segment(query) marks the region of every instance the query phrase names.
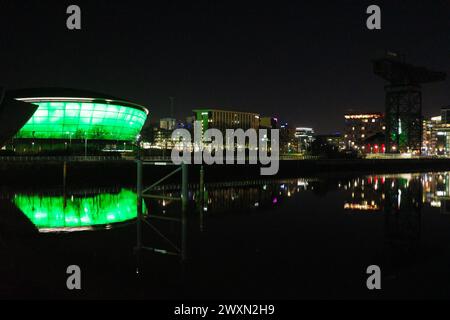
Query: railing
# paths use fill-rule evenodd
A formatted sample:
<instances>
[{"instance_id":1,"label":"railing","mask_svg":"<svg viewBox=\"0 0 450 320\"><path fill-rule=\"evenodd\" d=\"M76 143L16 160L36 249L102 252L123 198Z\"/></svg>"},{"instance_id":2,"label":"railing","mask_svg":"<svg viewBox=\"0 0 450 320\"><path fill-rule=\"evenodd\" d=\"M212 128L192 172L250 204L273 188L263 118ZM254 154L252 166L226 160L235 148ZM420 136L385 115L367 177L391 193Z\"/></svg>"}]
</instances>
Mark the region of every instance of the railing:
<instances>
[{"instance_id":1,"label":"railing","mask_svg":"<svg viewBox=\"0 0 450 320\"><path fill-rule=\"evenodd\" d=\"M322 158L319 156L303 155L293 154L295 155L287 154L283 154L279 156L279 160L317 160ZM142 161L161 161L170 162L172 161L171 156L141 156ZM131 160L135 158L131 156L130 156L124 156L123 155L124 159ZM246 162L248 162L248 158L247 156Z\"/></svg>"},{"instance_id":2,"label":"railing","mask_svg":"<svg viewBox=\"0 0 450 320\"><path fill-rule=\"evenodd\" d=\"M302 155L295 154L295 155L286 154L282 154L279 156L279 160L318 160L322 158L320 156Z\"/></svg>"},{"instance_id":3,"label":"railing","mask_svg":"<svg viewBox=\"0 0 450 320\"><path fill-rule=\"evenodd\" d=\"M366 156L365 154L365 159L449 159L449 156L441 155L423 155L403 154L367 154Z\"/></svg>"},{"instance_id":4,"label":"railing","mask_svg":"<svg viewBox=\"0 0 450 320\"><path fill-rule=\"evenodd\" d=\"M93 161L122 161L127 159L120 156L0 156L0 162L46 162L44 161L53 162L72 162Z\"/></svg>"},{"instance_id":5,"label":"railing","mask_svg":"<svg viewBox=\"0 0 450 320\"><path fill-rule=\"evenodd\" d=\"M0 156L0 162L90 162L113 161L135 161L135 156L129 156L123 155L125 156ZM367 154L364 158L369 160L372 159L450 159L450 156L435 156L388 154ZM279 160L319 160L324 158L318 156L298 155L280 155ZM171 163L172 161L171 156L142 156L141 161L158 162L164 162Z\"/></svg>"},{"instance_id":6,"label":"railing","mask_svg":"<svg viewBox=\"0 0 450 320\"><path fill-rule=\"evenodd\" d=\"M172 160L170 156L145 156L141 155L141 160L144 161L151 161L149 162L155 161L168 162L172 162ZM129 160L133 160L133 162L136 158L133 156L123 156L123 159Z\"/></svg>"}]
</instances>

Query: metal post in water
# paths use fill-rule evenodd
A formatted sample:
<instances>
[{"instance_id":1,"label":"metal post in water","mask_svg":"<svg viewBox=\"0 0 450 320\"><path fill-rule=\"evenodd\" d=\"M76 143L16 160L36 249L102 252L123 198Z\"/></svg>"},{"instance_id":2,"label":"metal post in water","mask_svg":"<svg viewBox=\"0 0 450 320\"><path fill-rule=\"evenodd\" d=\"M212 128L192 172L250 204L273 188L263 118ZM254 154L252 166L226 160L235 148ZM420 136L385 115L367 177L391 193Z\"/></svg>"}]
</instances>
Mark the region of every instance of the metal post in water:
<instances>
[{"instance_id":1,"label":"metal post in water","mask_svg":"<svg viewBox=\"0 0 450 320\"><path fill-rule=\"evenodd\" d=\"M64 161L63 168L63 204L64 210L67 206L66 187L67 175L67 161Z\"/></svg>"},{"instance_id":2,"label":"metal post in water","mask_svg":"<svg viewBox=\"0 0 450 320\"><path fill-rule=\"evenodd\" d=\"M188 198L188 168L187 164L183 163L182 164L182 193L182 211L185 212L186 212L187 208Z\"/></svg>"},{"instance_id":3,"label":"metal post in water","mask_svg":"<svg viewBox=\"0 0 450 320\"><path fill-rule=\"evenodd\" d=\"M204 169L203 165L201 165L200 170L199 193L199 204L200 224L200 231L203 231L203 224L204 206L205 197L204 193L205 189L204 184Z\"/></svg>"},{"instance_id":4,"label":"metal post in water","mask_svg":"<svg viewBox=\"0 0 450 320\"><path fill-rule=\"evenodd\" d=\"M203 207L204 197L204 169L203 164L200 169L200 179L199 186L201 206Z\"/></svg>"},{"instance_id":5,"label":"metal post in water","mask_svg":"<svg viewBox=\"0 0 450 320\"><path fill-rule=\"evenodd\" d=\"M67 161L64 161L63 166L63 185L64 191L66 187L67 171Z\"/></svg>"},{"instance_id":6,"label":"metal post in water","mask_svg":"<svg viewBox=\"0 0 450 320\"><path fill-rule=\"evenodd\" d=\"M186 258L186 230L187 226L186 221L188 201L188 167L186 163L182 163L182 197L181 195L182 201L182 214L181 225L182 231L181 229L182 234L181 253L181 258L183 262Z\"/></svg>"},{"instance_id":7,"label":"metal post in water","mask_svg":"<svg viewBox=\"0 0 450 320\"><path fill-rule=\"evenodd\" d=\"M85 161L87 158L87 145L88 141L87 137L85 137Z\"/></svg>"},{"instance_id":8,"label":"metal post in water","mask_svg":"<svg viewBox=\"0 0 450 320\"><path fill-rule=\"evenodd\" d=\"M137 218L136 222L137 228L137 250L141 250L142 246L142 204L143 200L142 195L143 186L142 169L142 160L139 159L136 161L137 165Z\"/></svg>"}]
</instances>

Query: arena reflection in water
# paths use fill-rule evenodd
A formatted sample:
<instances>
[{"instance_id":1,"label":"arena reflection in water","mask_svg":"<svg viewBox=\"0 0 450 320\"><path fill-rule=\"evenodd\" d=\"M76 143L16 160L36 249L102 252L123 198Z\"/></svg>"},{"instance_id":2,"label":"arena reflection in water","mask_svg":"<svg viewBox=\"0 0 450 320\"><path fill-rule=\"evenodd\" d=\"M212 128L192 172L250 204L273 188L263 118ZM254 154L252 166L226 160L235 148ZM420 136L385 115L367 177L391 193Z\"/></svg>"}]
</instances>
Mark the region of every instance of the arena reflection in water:
<instances>
[{"instance_id":1,"label":"arena reflection in water","mask_svg":"<svg viewBox=\"0 0 450 320\"><path fill-rule=\"evenodd\" d=\"M131 220L136 217L136 193L127 189L120 189L119 191L111 193L85 194L70 195L66 196L58 195L18 194L14 195L12 201L39 230L41 232L64 231L73 231L88 230L94 227L106 226Z\"/></svg>"}]
</instances>

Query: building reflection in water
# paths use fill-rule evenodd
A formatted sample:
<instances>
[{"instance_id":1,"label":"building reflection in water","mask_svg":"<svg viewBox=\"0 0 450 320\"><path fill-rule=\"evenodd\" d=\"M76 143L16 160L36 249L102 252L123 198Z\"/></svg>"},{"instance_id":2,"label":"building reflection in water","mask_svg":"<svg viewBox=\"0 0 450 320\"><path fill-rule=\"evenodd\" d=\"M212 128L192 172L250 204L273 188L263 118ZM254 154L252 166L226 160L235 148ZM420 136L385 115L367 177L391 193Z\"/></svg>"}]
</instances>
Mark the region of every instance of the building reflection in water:
<instances>
[{"instance_id":1,"label":"building reflection in water","mask_svg":"<svg viewBox=\"0 0 450 320\"><path fill-rule=\"evenodd\" d=\"M430 207L439 208L441 213L450 214L450 195L449 172L439 172L435 173L407 174L385 175L375 175L339 181L338 189L343 189L350 192L347 200L343 207L350 212L363 211L385 211L389 208L399 210L403 208L407 211L409 206L415 209L423 204Z\"/></svg>"},{"instance_id":2,"label":"building reflection in water","mask_svg":"<svg viewBox=\"0 0 450 320\"><path fill-rule=\"evenodd\" d=\"M388 263L394 267L401 267L414 263L419 245L421 231L422 211L423 207L438 209L441 214L450 214L450 200L449 172L438 172L436 173L405 174L395 175L375 175L362 178L357 178L339 183L339 187L348 191L347 198L343 208L349 213L366 212L379 212L384 214L385 224L385 247L384 254Z\"/></svg>"},{"instance_id":3,"label":"building reflection in water","mask_svg":"<svg viewBox=\"0 0 450 320\"><path fill-rule=\"evenodd\" d=\"M297 193L309 190L318 195L325 195L330 192L343 191L346 199L343 205L345 212L353 214L358 213L385 213L389 215L398 214L402 212L420 212L423 205L439 209L443 213L450 213L450 186L449 182L450 174L446 173L389 174L330 179L320 179L316 178L263 181L250 181L207 184L202 198L194 185L189 195L196 212L201 212L205 214L243 214L266 209L273 208L292 197ZM155 200L148 204L151 212L159 212L165 215L174 203L166 200ZM178 193L175 186L160 189L162 193L169 196L177 196Z\"/></svg>"},{"instance_id":4,"label":"building reflection in water","mask_svg":"<svg viewBox=\"0 0 450 320\"><path fill-rule=\"evenodd\" d=\"M438 173L388 174L349 177L343 178L337 177L278 180L267 180L209 183L205 184L205 191L201 196L196 185L191 185L189 194L190 204L187 216L180 216L181 209L179 201L156 199L145 199L146 219L150 227L145 235L146 244L153 252L178 255L183 263L189 254L188 235L196 230L205 231L208 226L208 219L218 215L242 215L259 213L278 211L282 213L287 208L280 208L286 203L302 204L303 200L296 196L300 193L306 193L316 201L323 203L324 196L335 193L339 202L330 201L329 210L336 212L343 211L349 218L353 215L379 216L384 222L384 240L381 254L383 258L377 260L391 267L390 272L394 274L402 268L415 264L420 249L422 210L427 207L435 212L450 213L450 172L439 172ZM136 192L126 188L116 188L111 190L67 191L65 195L57 192L38 193L14 191L7 194L6 200L21 210L40 232L82 231L108 228L135 220L137 208ZM166 185L155 191L166 196L179 197L179 185ZM303 210L314 210L310 206ZM315 202L308 201L308 206Z\"/></svg>"},{"instance_id":5,"label":"building reflection in water","mask_svg":"<svg viewBox=\"0 0 450 320\"><path fill-rule=\"evenodd\" d=\"M314 190L314 186L310 183L316 179L291 179L287 180L257 181L245 181L222 183L207 183L203 197L194 186L189 194L192 206L190 211L199 212L206 214L243 214L275 207L298 192L309 190ZM179 205L175 201L161 200L154 200L146 202L150 213L154 212L164 214L170 214L170 212L176 212ZM162 194L169 197L173 197L178 195L177 186L163 188L158 191Z\"/></svg>"},{"instance_id":6,"label":"building reflection in water","mask_svg":"<svg viewBox=\"0 0 450 320\"><path fill-rule=\"evenodd\" d=\"M341 209L329 208L333 210L343 210L348 214L383 214L385 225L386 254L392 253L393 261L407 261L407 256L411 257L419 241L421 232L421 213L424 205L446 214L450 213L450 174L446 172L428 173L357 176L348 178L321 179L316 178L263 181L251 181L208 183L202 198L195 185L191 187L189 195L190 201L189 220L202 231L207 227L206 218L217 215L251 214L255 212L277 210L278 207L298 193L309 191L316 195L325 195L331 192L341 192L345 199ZM9 198L37 228L41 232L79 231L90 230L100 227L111 227L116 224L134 220L136 216L136 193L130 189L117 188L109 191L67 193L66 195L38 194L16 192ZM164 229L175 236L167 239L182 240L186 235L180 234L179 222L180 204L169 200L154 199L144 202L148 213L148 219L154 218L155 227ZM158 192L168 196L179 196L178 186L163 186Z\"/></svg>"},{"instance_id":7,"label":"building reflection in water","mask_svg":"<svg viewBox=\"0 0 450 320\"><path fill-rule=\"evenodd\" d=\"M299 192L310 191L317 195L321 195L336 191L343 191L345 198L343 205L345 212L353 214L358 213L385 213L387 220L405 213L420 213L422 206L437 208L443 213L450 213L450 174L446 172L438 173L375 175L335 179L320 179L316 178L263 181L248 181L207 184L202 198L196 187L192 185L189 195L191 202L191 212L200 212L205 215L226 214L243 214L266 209L272 210ZM40 230L64 228L79 228L91 226L112 224L132 220L136 217L136 193L130 189L116 188L115 190L84 192L70 192L65 196L61 194L40 194L15 192L9 198ZM145 203L150 215L155 214L166 215L179 214L179 204L169 200L152 200ZM179 196L179 191L176 186L163 186L158 192L167 196Z\"/></svg>"}]
</instances>

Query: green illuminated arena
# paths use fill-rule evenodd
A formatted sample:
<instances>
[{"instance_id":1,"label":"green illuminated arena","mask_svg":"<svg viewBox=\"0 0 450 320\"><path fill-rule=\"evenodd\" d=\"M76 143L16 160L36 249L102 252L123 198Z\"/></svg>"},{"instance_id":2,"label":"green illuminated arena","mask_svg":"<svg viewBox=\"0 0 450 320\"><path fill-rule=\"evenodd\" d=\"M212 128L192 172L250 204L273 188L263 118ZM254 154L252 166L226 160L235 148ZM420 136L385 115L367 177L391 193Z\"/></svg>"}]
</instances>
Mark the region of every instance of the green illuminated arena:
<instances>
[{"instance_id":1,"label":"green illuminated arena","mask_svg":"<svg viewBox=\"0 0 450 320\"><path fill-rule=\"evenodd\" d=\"M15 138L58 139L81 139L85 138L103 140L134 140L139 133L147 117L147 113L145 109L127 105L116 102L107 103L103 102L95 102L89 99L72 99L68 100L63 98L50 99L40 98L42 99L23 99L22 101L33 103L39 107L33 115L17 134Z\"/></svg>"},{"instance_id":2,"label":"green illuminated arena","mask_svg":"<svg viewBox=\"0 0 450 320\"><path fill-rule=\"evenodd\" d=\"M0 123L0 148L7 153L17 155L98 155L107 152L132 152L136 146L142 129L149 115L148 109L143 106L126 100L103 94L84 90L61 88L32 88L6 91L2 98L0 94Z\"/></svg>"}]
</instances>

